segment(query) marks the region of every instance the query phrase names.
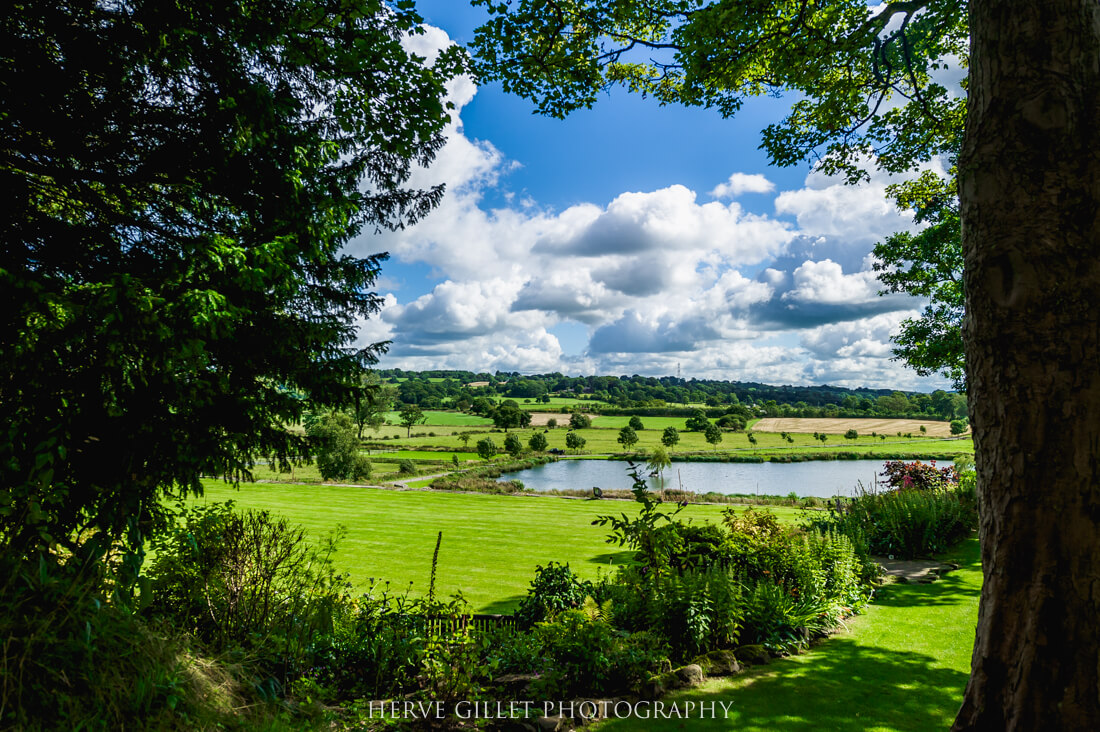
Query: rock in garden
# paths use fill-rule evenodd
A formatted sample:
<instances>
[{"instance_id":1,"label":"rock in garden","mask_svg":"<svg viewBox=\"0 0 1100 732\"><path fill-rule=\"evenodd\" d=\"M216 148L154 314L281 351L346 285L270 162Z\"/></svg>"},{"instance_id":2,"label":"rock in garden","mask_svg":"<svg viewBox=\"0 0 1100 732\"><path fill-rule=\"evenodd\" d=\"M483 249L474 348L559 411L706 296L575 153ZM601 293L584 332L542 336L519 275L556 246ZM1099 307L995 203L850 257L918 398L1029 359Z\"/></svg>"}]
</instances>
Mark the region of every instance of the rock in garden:
<instances>
[{"instance_id":1,"label":"rock in garden","mask_svg":"<svg viewBox=\"0 0 1100 732\"><path fill-rule=\"evenodd\" d=\"M771 658L769 652L761 645L746 645L740 647L734 652L737 660L744 665L765 665L770 663Z\"/></svg>"},{"instance_id":2,"label":"rock in garden","mask_svg":"<svg viewBox=\"0 0 1100 732\"><path fill-rule=\"evenodd\" d=\"M689 687L697 686L703 683L705 676L700 665L696 664L690 664L681 668L677 669L675 673L681 685Z\"/></svg>"},{"instance_id":3,"label":"rock in garden","mask_svg":"<svg viewBox=\"0 0 1100 732\"><path fill-rule=\"evenodd\" d=\"M736 657L735 653L730 650L715 650L705 655L705 664L704 669L707 675L716 676L725 676L737 674L741 671L741 666Z\"/></svg>"}]
</instances>

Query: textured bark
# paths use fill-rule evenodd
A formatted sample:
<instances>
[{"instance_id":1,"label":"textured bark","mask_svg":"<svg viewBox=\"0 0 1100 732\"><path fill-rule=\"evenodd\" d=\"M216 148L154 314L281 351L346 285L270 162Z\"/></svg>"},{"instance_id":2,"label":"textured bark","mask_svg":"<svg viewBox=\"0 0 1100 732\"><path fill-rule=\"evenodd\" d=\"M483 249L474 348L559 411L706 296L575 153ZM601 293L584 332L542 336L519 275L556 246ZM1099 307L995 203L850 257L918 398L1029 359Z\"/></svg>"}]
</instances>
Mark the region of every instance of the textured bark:
<instances>
[{"instance_id":1,"label":"textured bark","mask_svg":"<svg viewBox=\"0 0 1100 732\"><path fill-rule=\"evenodd\" d=\"M959 172L969 317L966 326L970 411L976 443L984 581L970 682L954 729L1100 730L1100 286L1100 3L1093 0L970 0L971 64L967 134Z\"/></svg>"}]
</instances>

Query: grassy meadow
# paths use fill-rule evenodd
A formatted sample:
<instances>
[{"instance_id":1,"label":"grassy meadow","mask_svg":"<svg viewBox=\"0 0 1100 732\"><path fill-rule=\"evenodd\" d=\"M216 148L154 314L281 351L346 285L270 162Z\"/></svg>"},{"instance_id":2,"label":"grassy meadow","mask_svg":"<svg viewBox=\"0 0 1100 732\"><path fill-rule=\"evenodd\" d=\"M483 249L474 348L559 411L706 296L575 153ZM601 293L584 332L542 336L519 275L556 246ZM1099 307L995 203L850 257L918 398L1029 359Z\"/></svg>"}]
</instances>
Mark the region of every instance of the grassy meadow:
<instances>
[{"instance_id":1,"label":"grassy meadow","mask_svg":"<svg viewBox=\"0 0 1100 732\"><path fill-rule=\"evenodd\" d=\"M590 525L596 515L636 511L633 503L621 501L597 501L562 498L456 494L421 491L399 491L325 485L241 484L239 490L219 481L204 481L204 501L234 500L239 507L269 510L305 527L316 541L341 524L348 530L334 559L338 570L349 573L357 591L365 591L373 581L390 581L390 587L402 590L412 582L411 591L417 595L426 595L436 537L443 530L437 578L437 594L446 595L460 589L476 612L510 612L525 593L536 567L551 561L568 562L582 577L591 579L630 559L630 552L605 542L607 530ZM720 521L722 506L690 506L680 516L698 520ZM795 509L779 507L771 509L784 520L795 521L800 513Z\"/></svg>"}]
</instances>

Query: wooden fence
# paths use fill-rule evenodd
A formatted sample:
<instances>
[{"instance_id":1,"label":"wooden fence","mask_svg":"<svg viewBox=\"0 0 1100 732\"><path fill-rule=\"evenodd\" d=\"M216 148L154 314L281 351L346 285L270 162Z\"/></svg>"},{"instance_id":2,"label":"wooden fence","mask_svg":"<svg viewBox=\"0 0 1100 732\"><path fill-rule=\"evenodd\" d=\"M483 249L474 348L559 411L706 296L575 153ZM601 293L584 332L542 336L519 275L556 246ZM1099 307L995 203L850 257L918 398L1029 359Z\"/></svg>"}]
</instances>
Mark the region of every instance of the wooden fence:
<instances>
[{"instance_id":1,"label":"wooden fence","mask_svg":"<svg viewBox=\"0 0 1100 732\"><path fill-rule=\"evenodd\" d=\"M428 617L428 629L431 634L437 636L451 636L461 634L472 634L481 633L497 629L501 629L513 634L517 628L517 623L514 615L489 614L472 614L470 615L436 615Z\"/></svg>"}]
</instances>

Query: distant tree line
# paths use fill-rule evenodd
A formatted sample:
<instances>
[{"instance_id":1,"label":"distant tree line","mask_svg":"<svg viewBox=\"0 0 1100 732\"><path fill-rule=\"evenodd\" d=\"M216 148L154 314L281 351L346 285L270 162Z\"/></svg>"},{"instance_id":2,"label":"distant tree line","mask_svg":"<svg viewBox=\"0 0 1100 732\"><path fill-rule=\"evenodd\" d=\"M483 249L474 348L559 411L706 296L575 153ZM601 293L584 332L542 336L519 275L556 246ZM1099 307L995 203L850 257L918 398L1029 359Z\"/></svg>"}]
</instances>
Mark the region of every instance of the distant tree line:
<instances>
[{"instance_id":1,"label":"distant tree line","mask_svg":"<svg viewBox=\"0 0 1100 732\"><path fill-rule=\"evenodd\" d=\"M750 382L686 379L676 377L612 376L566 376L559 373L527 375L506 372L434 371L416 372L395 369L377 371L381 380L397 389L397 401L427 409L452 408L492 417L502 399L549 403L550 395L569 396L605 403L585 408L607 414L654 416L660 414L690 416L688 405L705 405L711 414L723 413L733 406L750 407L752 416L803 417L907 417L952 420L967 417L966 397L961 394L942 390L926 393L867 388L851 389L834 386L779 386Z\"/></svg>"}]
</instances>

